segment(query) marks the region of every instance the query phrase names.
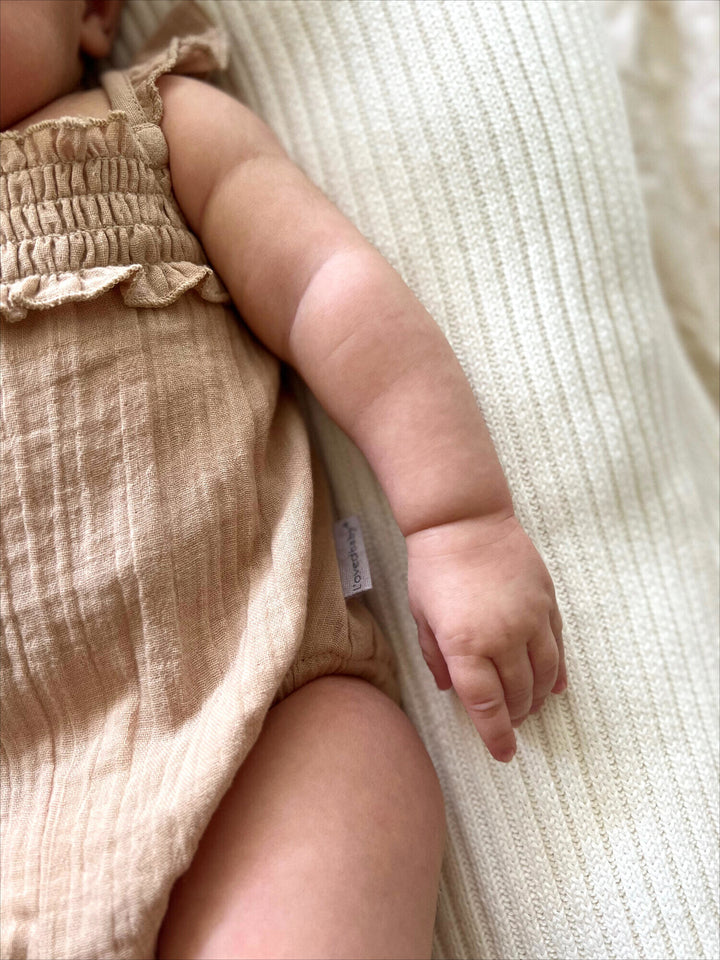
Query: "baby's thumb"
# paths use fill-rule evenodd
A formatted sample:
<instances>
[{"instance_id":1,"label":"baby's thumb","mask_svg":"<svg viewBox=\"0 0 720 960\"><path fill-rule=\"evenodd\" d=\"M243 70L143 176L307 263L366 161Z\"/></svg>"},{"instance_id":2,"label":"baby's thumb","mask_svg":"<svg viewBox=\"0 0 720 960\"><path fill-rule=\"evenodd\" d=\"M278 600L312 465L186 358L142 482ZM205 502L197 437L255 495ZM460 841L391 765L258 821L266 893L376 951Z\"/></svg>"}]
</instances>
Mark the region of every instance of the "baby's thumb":
<instances>
[{"instance_id":1,"label":"baby's thumb","mask_svg":"<svg viewBox=\"0 0 720 960\"><path fill-rule=\"evenodd\" d=\"M424 618L418 616L416 620L418 631L418 638L424 659L432 674L439 689L446 690L452 686L450 675L444 658L432 631Z\"/></svg>"}]
</instances>

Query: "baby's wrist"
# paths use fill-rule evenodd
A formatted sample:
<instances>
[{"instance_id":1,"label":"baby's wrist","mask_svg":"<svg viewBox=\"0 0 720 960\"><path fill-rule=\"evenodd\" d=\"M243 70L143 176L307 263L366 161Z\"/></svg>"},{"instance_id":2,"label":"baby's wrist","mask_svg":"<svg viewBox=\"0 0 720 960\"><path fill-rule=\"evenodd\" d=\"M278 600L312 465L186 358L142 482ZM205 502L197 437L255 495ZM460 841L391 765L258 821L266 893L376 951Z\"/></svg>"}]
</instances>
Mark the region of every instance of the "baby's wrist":
<instances>
[{"instance_id":1,"label":"baby's wrist","mask_svg":"<svg viewBox=\"0 0 720 960\"><path fill-rule=\"evenodd\" d=\"M457 469L455 464L446 463L444 471L438 462L433 463L431 470L425 471L424 481L387 490L388 498L400 530L406 538L425 530L445 528L466 521L491 525L514 515L514 508L508 486L499 464L496 460L496 469L485 469L485 475L476 476L479 471Z\"/></svg>"},{"instance_id":2,"label":"baby's wrist","mask_svg":"<svg viewBox=\"0 0 720 960\"><path fill-rule=\"evenodd\" d=\"M521 525L514 511L512 501L508 499L494 509L479 511L467 515L439 519L404 534L407 545L415 547L442 539L452 538L461 542L467 537L477 544L478 537L490 543L504 536L510 531Z\"/></svg>"}]
</instances>

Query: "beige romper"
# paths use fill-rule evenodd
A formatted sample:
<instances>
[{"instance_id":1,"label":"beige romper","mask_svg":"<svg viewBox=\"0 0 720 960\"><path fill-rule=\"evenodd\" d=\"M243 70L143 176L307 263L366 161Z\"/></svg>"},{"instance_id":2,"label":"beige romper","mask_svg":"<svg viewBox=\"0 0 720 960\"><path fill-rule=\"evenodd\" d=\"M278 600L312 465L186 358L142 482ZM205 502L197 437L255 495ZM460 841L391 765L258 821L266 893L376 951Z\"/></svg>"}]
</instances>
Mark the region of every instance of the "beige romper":
<instances>
[{"instance_id":1,"label":"beige romper","mask_svg":"<svg viewBox=\"0 0 720 960\"><path fill-rule=\"evenodd\" d=\"M166 143L159 125L162 105L154 80L167 72L204 73L227 63L226 39L217 29L195 23L190 34L172 37L174 23L147 46L132 68L102 75L113 109L108 117L52 119L1 136L2 545L1 949L3 958L151 957L173 882L186 870L208 821L253 743L272 704L319 674L343 673L364 677L398 700L392 653L360 601L344 601L334 551L327 489L309 450L308 436L275 360L243 325L172 196Z\"/></svg>"}]
</instances>

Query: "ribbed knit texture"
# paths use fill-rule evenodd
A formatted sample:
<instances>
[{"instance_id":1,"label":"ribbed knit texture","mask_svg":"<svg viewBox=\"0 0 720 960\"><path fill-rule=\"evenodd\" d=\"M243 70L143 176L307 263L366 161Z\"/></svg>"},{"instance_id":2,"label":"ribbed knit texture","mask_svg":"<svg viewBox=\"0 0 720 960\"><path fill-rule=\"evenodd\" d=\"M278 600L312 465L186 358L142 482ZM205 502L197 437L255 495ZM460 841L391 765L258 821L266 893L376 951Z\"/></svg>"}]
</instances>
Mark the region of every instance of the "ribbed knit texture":
<instances>
[{"instance_id":1,"label":"ribbed knit texture","mask_svg":"<svg viewBox=\"0 0 720 960\"><path fill-rule=\"evenodd\" d=\"M720 60L720 4L703 0L664 0L660 3L629 0L603 0L600 7L621 82L646 212L653 256L663 294L690 357L715 403L720 404Z\"/></svg>"},{"instance_id":2,"label":"ribbed knit texture","mask_svg":"<svg viewBox=\"0 0 720 960\"><path fill-rule=\"evenodd\" d=\"M617 78L592 4L524 2L293 2L205 2L204 7L233 34L229 85L274 128L295 159L393 263L442 327L469 377L508 476L518 514L549 565L564 618L570 689L520 728L518 758L507 767L491 761L453 692L438 693L422 660L406 603L404 544L358 451L312 407L313 420L329 467L338 508L363 515L375 586L370 599L400 658L405 706L431 753L447 800L449 839L440 892L434 954L446 958L689 958L718 956L717 857L717 416L684 351L658 289ZM118 62L166 13L168 3L129 0Z\"/></svg>"}]
</instances>

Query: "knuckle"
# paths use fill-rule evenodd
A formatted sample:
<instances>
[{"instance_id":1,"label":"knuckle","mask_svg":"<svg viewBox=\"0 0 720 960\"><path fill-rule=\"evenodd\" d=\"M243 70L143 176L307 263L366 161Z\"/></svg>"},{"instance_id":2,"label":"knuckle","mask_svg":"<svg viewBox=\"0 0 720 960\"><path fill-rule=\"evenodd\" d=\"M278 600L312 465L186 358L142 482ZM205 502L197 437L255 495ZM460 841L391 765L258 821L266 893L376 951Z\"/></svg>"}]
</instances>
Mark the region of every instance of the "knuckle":
<instances>
[{"instance_id":1,"label":"knuckle","mask_svg":"<svg viewBox=\"0 0 720 960\"><path fill-rule=\"evenodd\" d=\"M493 613L492 617L487 622L488 634L494 636L507 636L514 633L526 615L522 609L518 609L514 607L502 607Z\"/></svg>"},{"instance_id":2,"label":"knuckle","mask_svg":"<svg viewBox=\"0 0 720 960\"><path fill-rule=\"evenodd\" d=\"M542 611L536 608L531 602L519 608L505 611L497 617L494 626L493 634L497 639L499 645L506 645L510 642L528 638L537 632L538 624L543 617Z\"/></svg>"},{"instance_id":3,"label":"knuckle","mask_svg":"<svg viewBox=\"0 0 720 960\"><path fill-rule=\"evenodd\" d=\"M540 685L552 681L555 677L557 672L559 659L557 655L551 660L545 660L538 665L535 671L535 683Z\"/></svg>"},{"instance_id":4,"label":"knuckle","mask_svg":"<svg viewBox=\"0 0 720 960\"><path fill-rule=\"evenodd\" d=\"M448 657L460 660L464 658L492 660L507 651L508 647L512 645L515 638L506 631L493 631L484 629L476 633L467 632L450 635L441 641L442 650Z\"/></svg>"},{"instance_id":5,"label":"knuckle","mask_svg":"<svg viewBox=\"0 0 720 960\"><path fill-rule=\"evenodd\" d=\"M468 710L479 717L486 719L492 718L498 715L505 705L505 701L497 698L474 701L467 704Z\"/></svg>"},{"instance_id":6,"label":"knuckle","mask_svg":"<svg viewBox=\"0 0 720 960\"><path fill-rule=\"evenodd\" d=\"M470 631L463 631L446 634L443 640L443 646L448 652L452 656L458 657L479 655L482 644L478 640L477 635Z\"/></svg>"},{"instance_id":7,"label":"knuckle","mask_svg":"<svg viewBox=\"0 0 720 960\"><path fill-rule=\"evenodd\" d=\"M506 703L513 704L520 702L524 702L532 699L532 689L529 687L522 687L514 690L510 693L506 695Z\"/></svg>"}]
</instances>

